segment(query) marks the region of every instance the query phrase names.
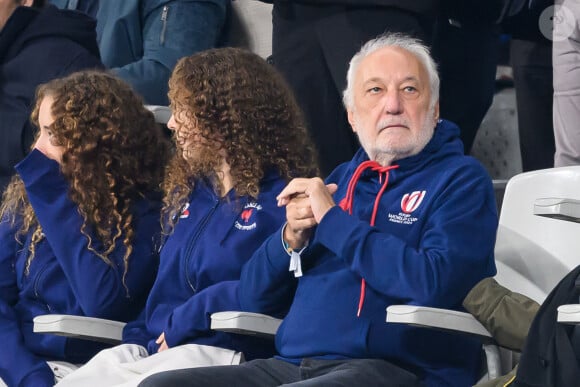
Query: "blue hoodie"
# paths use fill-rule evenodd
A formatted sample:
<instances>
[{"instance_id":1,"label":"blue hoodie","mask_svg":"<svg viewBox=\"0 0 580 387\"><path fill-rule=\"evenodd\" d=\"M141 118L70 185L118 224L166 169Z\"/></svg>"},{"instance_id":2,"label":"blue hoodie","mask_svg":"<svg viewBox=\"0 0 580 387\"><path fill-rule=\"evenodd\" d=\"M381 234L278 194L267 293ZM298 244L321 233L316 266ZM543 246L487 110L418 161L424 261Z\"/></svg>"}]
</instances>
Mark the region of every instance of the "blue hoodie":
<instances>
[{"instance_id":1,"label":"blue hoodie","mask_svg":"<svg viewBox=\"0 0 580 387\"><path fill-rule=\"evenodd\" d=\"M237 288L242 266L269 235L282 225L285 219L285 209L277 207L276 197L287 183L276 174L270 173L262 180L259 194L256 200L246 197L237 199L233 190L223 198L219 198L210 184L203 180L197 180L188 204L183 210L173 232L169 235L160 252L160 264L159 273L147 302L145 321L129 323L124 331L124 342L140 344L147 347L150 354L156 353L159 346L154 342L163 331L167 344L171 347L182 344L192 343L216 346L242 351L247 358L271 356L274 351L271 341L210 330L210 315L215 312L240 309L237 294Z\"/></svg>"},{"instance_id":2,"label":"blue hoodie","mask_svg":"<svg viewBox=\"0 0 580 387\"><path fill-rule=\"evenodd\" d=\"M243 270L239 288L240 302L243 309L282 316L288 312L276 336L276 347L283 359L296 363L306 357L334 359L363 358L382 358L405 367L418 374L428 386L465 386L474 384L480 364L480 344L455 335L385 322L386 307L393 304L410 304L461 310L461 303L466 294L479 280L495 274L493 252L497 223L495 201L491 180L481 165L471 157L464 156L458 128L449 122L442 121L437 125L432 139L419 154L394 162L399 166L381 174L368 168L360 174L352 196L352 215L336 205L323 217L302 257L303 276L298 279L288 272L289 257L282 245L279 231L270 237L256 252ZM333 199L344 207L347 187L357 167L369 159L364 151L360 149L351 162L341 165L328 177L327 182L339 184ZM374 227L369 224L377 195L379 199ZM361 292L363 278L366 292ZM358 305L363 306L357 318ZM387 184L383 194L378 192Z\"/></svg>"},{"instance_id":3,"label":"blue hoodie","mask_svg":"<svg viewBox=\"0 0 580 387\"><path fill-rule=\"evenodd\" d=\"M31 239L30 233L21 237L23 244L17 243L14 230L6 218L0 224L0 338L3 348L0 352L0 377L10 386L54 386L54 376L46 360L62 360L74 363L85 362L103 347L92 342L52 335L33 333L33 317L44 314L72 314L126 321L136 318L145 305L146 297L153 283L158 265L158 257L155 244L159 245L159 233L160 195L137 202L133 210L135 235L132 252L124 286L122 281L124 248L121 237L116 250L110 256L115 266L109 265L87 248L88 240L80 231L83 222L76 205L68 197L68 185L61 173L56 162L47 158L37 150L33 150L16 168L25 185L28 196L43 230L45 237L35 245L35 256L30 265L28 275L25 268ZM99 251L99 245L93 236L94 247Z\"/></svg>"}]
</instances>

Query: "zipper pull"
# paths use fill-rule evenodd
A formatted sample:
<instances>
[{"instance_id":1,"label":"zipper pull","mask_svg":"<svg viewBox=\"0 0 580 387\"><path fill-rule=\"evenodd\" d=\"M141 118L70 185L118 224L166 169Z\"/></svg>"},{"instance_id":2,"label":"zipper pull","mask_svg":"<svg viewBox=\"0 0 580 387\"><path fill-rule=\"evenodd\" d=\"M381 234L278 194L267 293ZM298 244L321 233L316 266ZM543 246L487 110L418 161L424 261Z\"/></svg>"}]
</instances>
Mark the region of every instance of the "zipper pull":
<instances>
[{"instance_id":1,"label":"zipper pull","mask_svg":"<svg viewBox=\"0 0 580 387\"><path fill-rule=\"evenodd\" d=\"M169 6L165 5L163 8L161 16L162 28L160 38L160 44L163 45L165 41L165 37L167 25L167 21Z\"/></svg>"}]
</instances>

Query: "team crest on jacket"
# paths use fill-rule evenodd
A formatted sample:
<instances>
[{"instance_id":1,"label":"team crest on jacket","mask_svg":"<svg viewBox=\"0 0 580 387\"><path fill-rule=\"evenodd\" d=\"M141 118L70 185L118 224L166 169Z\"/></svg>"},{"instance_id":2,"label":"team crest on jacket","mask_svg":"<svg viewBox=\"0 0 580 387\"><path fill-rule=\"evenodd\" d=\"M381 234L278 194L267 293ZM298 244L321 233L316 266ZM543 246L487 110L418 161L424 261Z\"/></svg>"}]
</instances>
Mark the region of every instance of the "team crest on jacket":
<instances>
[{"instance_id":1,"label":"team crest on jacket","mask_svg":"<svg viewBox=\"0 0 580 387\"><path fill-rule=\"evenodd\" d=\"M248 202L244 207L238 218L235 222L234 225L237 229L246 231L255 229L257 225L256 222L256 213L262 209L261 205L255 202Z\"/></svg>"},{"instance_id":2,"label":"team crest on jacket","mask_svg":"<svg viewBox=\"0 0 580 387\"><path fill-rule=\"evenodd\" d=\"M188 218L190 214L189 209L190 205L191 204L187 203L183 206L183 208L179 217L183 219Z\"/></svg>"},{"instance_id":3,"label":"team crest on jacket","mask_svg":"<svg viewBox=\"0 0 580 387\"><path fill-rule=\"evenodd\" d=\"M417 209L420 205L425 195L426 191L415 191L410 194L408 193L403 196L401 200L401 208L403 212L409 214Z\"/></svg>"},{"instance_id":4,"label":"team crest on jacket","mask_svg":"<svg viewBox=\"0 0 580 387\"><path fill-rule=\"evenodd\" d=\"M410 225L414 224L418 219L418 218L411 215L421 204L426 194L426 191L415 191L411 193L407 193L402 197L400 205L402 210L398 214L388 213L388 220L392 222L401 224Z\"/></svg>"}]
</instances>

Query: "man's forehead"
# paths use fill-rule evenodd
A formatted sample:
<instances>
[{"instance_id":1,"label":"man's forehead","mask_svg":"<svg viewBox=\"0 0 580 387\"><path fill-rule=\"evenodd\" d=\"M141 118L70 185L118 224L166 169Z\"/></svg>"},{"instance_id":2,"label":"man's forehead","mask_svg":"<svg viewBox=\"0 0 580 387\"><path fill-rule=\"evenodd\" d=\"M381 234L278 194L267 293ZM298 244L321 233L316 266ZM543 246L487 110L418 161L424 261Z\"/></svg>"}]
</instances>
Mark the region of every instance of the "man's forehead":
<instances>
[{"instance_id":1,"label":"man's forehead","mask_svg":"<svg viewBox=\"0 0 580 387\"><path fill-rule=\"evenodd\" d=\"M408 51L402 48L389 46L379 49L362 59L357 72L358 81L364 83L375 81L385 80L385 78L394 79L401 81L413 81L422 82L428 77L426 70L423 65L415 55Z\"/></svg>"}]
</instances>

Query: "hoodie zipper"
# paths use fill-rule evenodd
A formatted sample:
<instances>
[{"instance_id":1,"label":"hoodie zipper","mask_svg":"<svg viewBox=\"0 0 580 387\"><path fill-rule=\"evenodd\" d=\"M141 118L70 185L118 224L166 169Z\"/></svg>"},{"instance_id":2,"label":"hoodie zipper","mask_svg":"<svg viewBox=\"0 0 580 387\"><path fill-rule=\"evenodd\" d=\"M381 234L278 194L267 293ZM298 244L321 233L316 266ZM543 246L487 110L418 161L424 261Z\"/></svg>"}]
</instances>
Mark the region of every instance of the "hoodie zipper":
<instances>
[{"instance_id":1,"label":"hoodie zipper","mask_svg":"<svg viewBox=\"0 0 580 387\"><path fill-rule=\"evenodd\" d=\"M38 286L41 278L44 273L47 269L49 265L45 265L45 267L43 267L35 278L33 287L35 296L39 301L43 301L40 296ZM52 310L49 304L44 302L43 302L46 306L48 311L52 313Z\"/></svg>"},{"instance_id":2,"label":"hoodie zipper","mask_svg":"<svg viewBox=\"0 0 580 387\"><path fill-rule=\"evenodd\" d=\"M192 254L197 241L204 230L209 220L219 205L221 201L217 200L206 216L202 220L197 229L196 233L189 243L186 251L185 262L185 275L187 283L194 293L196 293L196 287L192 283L190 279L189 272L189 262L192 257Z\"/></svg>"},{"instance_id":3,"label":"hoodie zipper","mask_svg":"<svg viewBox=\"0 0 580 387\"><path fill-rule=\"evenodd\" d=\"M167 21L169 6L165 5L163 8L161 16L162 28L160 38L160 44L164 46L166 32L167 26Z\"/></svg>"}]
</instances>

